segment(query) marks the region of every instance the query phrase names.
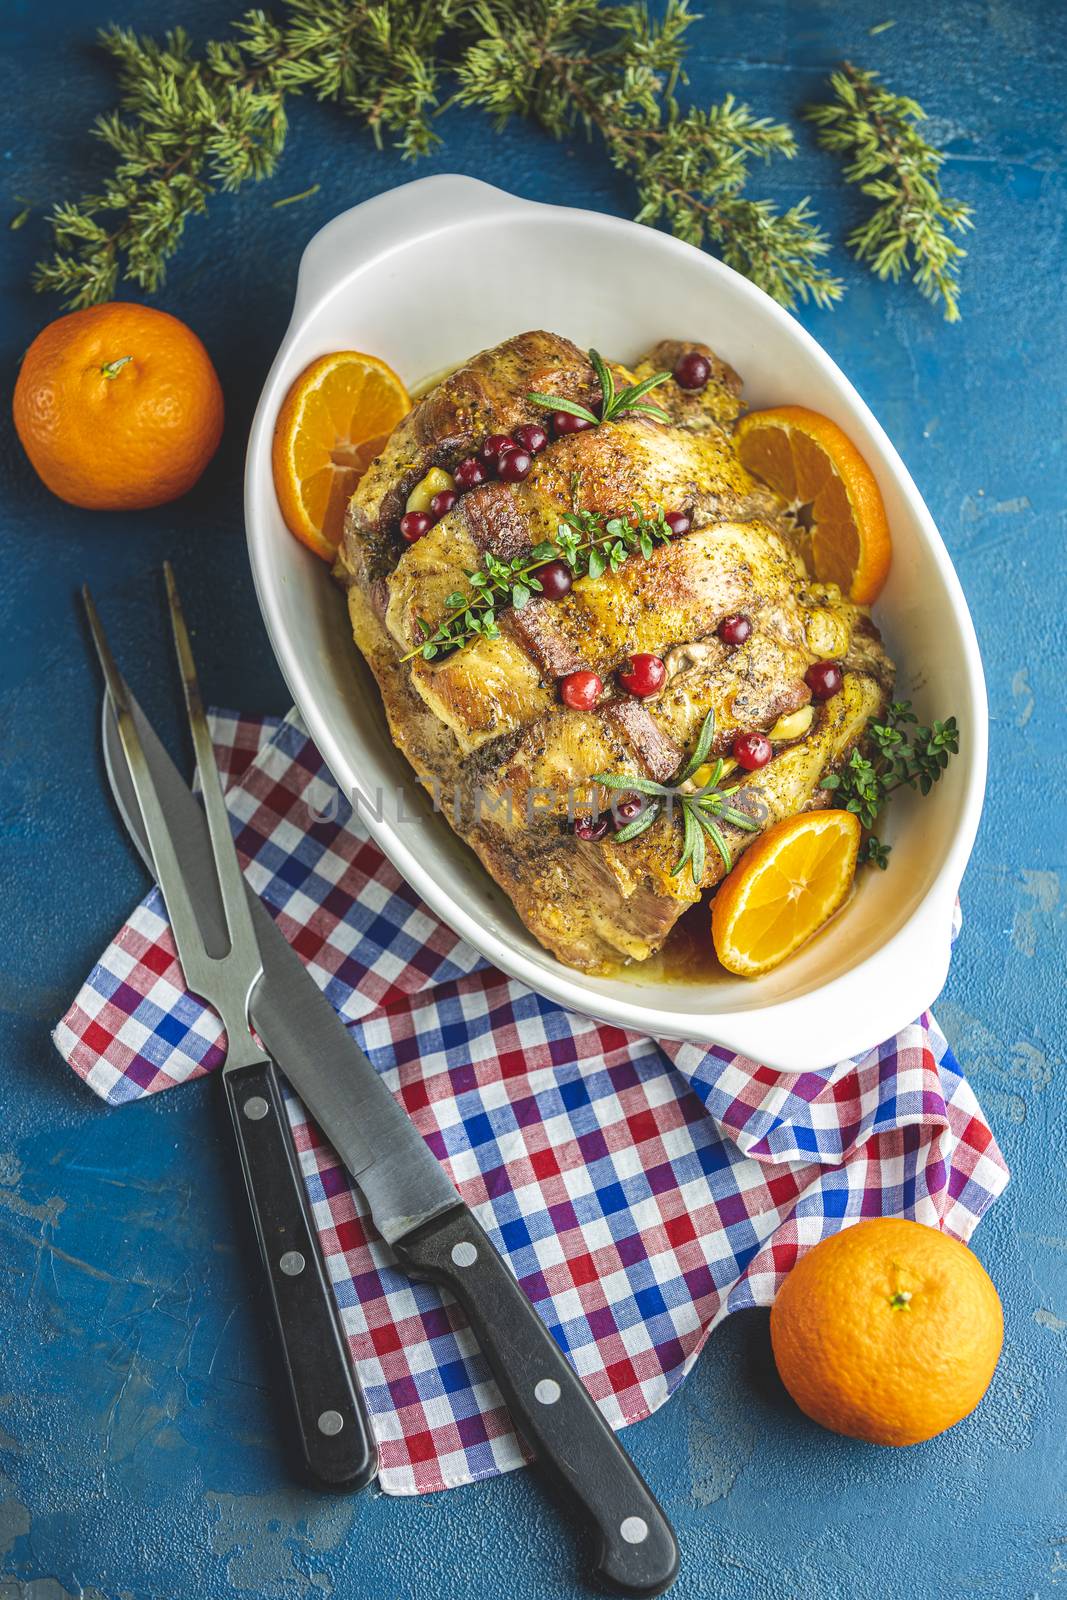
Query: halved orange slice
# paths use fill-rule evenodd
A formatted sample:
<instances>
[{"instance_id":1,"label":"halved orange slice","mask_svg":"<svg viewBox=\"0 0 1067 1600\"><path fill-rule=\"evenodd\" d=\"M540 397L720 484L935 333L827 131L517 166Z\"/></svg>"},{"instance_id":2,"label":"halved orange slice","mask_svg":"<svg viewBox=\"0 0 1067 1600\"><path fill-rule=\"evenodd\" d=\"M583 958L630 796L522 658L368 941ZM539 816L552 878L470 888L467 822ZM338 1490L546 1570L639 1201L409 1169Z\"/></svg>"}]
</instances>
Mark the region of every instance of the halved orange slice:
<instances>
[{"instance_id":1,"label":"halved orange slice","mask_svg":"<svg viewBox=\"0 0 1067 1600\"><path fill-rule=\"evenodd\" d=\"M274 433L272 460L275 486L283 516L291 532L324 560L333 561L342 532L345 508L357 483L396 425L412 406L408 392L395 372L382 361L365 353L346 351L322 356L308 365L293 383L280 410Z\"/></svg>"},{"instance_id":2,"label":"halved orange slice","mask_svg":"<svg viewBox=\"0 0 1067 1600\"><path fill-rule=\"evenodd\" d=\"M856 603L870 604L882 589L890 567L892 548L888 522L881 494L871 468L844 431L826 416L804 407L788 405L748 414L739 421L736 434L740 457L746 468L780 494L797 516L799 525L809 529L808 558L813 574L821 582L838 584L843 594Z\"/></svg>"},{"instance_id":3,"label":"halved orange slice","mask_svg":"<svg viewBox=\"0 0 1067 1600\"><path fill-rule=\"evenodd\" d=\"M823 810L790 817L770 827L743 855L719 888L712 903L712 935L719 962L736 975L753 977L773 969L793 953L837 911L846 899L854 877L861 832L859 821L853 813L840 810Z\"/></svg>"}]
</instances>

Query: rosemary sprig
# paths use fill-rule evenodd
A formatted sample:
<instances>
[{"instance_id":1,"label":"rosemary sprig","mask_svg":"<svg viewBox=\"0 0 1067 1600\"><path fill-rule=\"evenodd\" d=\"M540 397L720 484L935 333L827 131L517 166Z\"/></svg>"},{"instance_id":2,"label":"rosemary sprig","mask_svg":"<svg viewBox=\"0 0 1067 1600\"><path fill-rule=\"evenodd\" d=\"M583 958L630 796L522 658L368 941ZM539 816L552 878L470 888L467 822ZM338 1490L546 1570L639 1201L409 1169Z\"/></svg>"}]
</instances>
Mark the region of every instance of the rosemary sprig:
<instances>
[{"instance_id":1,"label":"rosemary sprig","mask_svg":"<svg viewBox=\"0 0 1067 1600\"><path fill-rule=\"evenodd\" d=\"M709 709L692 753L669 786L629 774L594 773L591 781L611 790L633 792L647 801L639 815L613 835L615 843L624 843L643 834L665 813L672 819L675 805L680 805L683 825L682 854L672 870L672 876L678 876L689 866L693 883L702 884L706 865L706 841L710 839L728 873L734 864L729 849L716 818L751 832L759 831L759 823L729 803L729 798L740 788L739 783L723 789L718 788L726 765L721 758L716 761L706 783L701 787L687 792L684 787L706 761L714 735L714 711Z\"/></svg>"},{"instance_id":2,"label":"rosemary sprig","mask_svg":"<svg viewBox=\"0 0 1067 1600\"><path fill-rule=\"evenodd\" d=\"M958 264L967 254L947 230L961 232L973 226L971 207L943 195L937 175L946 155L923 137L916 126L927 114L914 100L894 93L877 81L878 75L847 63L830 77L837 102L810 107L804 115L818 127L818 141L827 149L852 158L843 173L847 182L860 184L861 192L879 202L871 216L851 232L847 240L858 260L868 263L878 278L896 281L906 271L927 300L943 300L945 320L958 321Z\"/></svg>"},{"instance_id":3,"label":"rosemary sprig","mask_svg":"<svg viewBox=\"0 0 1067 1600\"><path fill-rule=\"evenodd\" d=\"M446 597L447 615L437 625L419 616L422 641L400 658L404 662L418 655L428 660L463 647L474 638L498 639L497 611L506 605L520 611L542 587L536 572L553 561L563 561L576 577L599 578L607 569L615 573L634 553L650 559L656 545L668 542L673 534L660 509L648 515L635 505L630 519L618 517L606 518L585 509L565 513L554 540L543 541L508 562L486 551L480 569L465 572L469 585L468 592L457 591Z\"/></svg>"},{"instance_id":4,"label":"rosemary sprig","mask_svg":"<svg viewBox=\"0 0 1067 1600\"><path fill-rule=\"evenodd\" d=\"M113 27L99 36L119 69L118 109L98 119L92 131L109 151L112 164L92 191L52 209L53 253L36 268L35 288L60 293L68 306L85 306L113 297L121 278L156 292L188 222L220 194L273 175L285 149L291 100L300 95L331 103L360 121L379 145L388 140L409 160L424 156L441 142L441 113L453 104L480 108L500 123L515 115L528 117L558 141L584 130L634 187L638 220L662 223L691 243L709 242L725 260L788 305L799 296L825 306L840 296L841 285L820 262L829 247L804 201L783 212L744 195L750 164L796 154L791 129L757 116L730 96L710 107L680 105L674 92L683 81L688 29L696 19L684 0L666 0L662 8L635 0L284 0L275 17L257 6L241 14L228 36L196 49L180 27L155 40Z\"/></svg>"},{"instance_id":5,"label":"rosemary sprig","mask_svg":"<svg viewBox=\"0 0 1067 1600\"><path fill-rule=\"evenodd\" d=\"M856 814L865 828L870 830L893 793L906 786L926 795L941 778L951 755L958 753L959 737L955 716L927 727L919 725L909 700L890 705L885 722L871 719L862 745L853 750L841 772L824 777L821 786L835 794L838 805ZM862 847L860 860L886 869L891 848L870 834Z\"/></svg>"},{"instance_id":6,"label":"rosemary sprig","mask_svg":"<svg viewBox=\"0 0 1067 1600\"><path fill-rule=\"evenodd\" d=\"M597 351L592 348L588 353L601 389L602 401L599 416L588 408L570 399L536 392L528 393L525 399L543 408L553 411L563 411L582 418L595 426L612 421L627 413L643 413L663 422L669 421L667 413L657 405L643 403L643 397L654 388L669 380L672 375L669 371L662 371L617 392L612 371Z\"/></svg>"}]
</instances>

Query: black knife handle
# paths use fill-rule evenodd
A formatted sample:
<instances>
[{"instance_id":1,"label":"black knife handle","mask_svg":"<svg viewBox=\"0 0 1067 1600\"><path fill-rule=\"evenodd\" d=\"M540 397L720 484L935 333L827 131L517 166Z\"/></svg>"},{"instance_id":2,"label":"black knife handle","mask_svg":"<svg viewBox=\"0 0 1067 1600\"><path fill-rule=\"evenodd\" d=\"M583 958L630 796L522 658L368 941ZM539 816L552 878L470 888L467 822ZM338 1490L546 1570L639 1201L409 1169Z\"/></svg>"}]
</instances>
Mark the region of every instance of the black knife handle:
<instances>
[{"instance_id":1,"label":"black knife handle","mask_svg":"<svg viewBox=\"0 0 1067 1600\"><path fill-rule=\"evenodd\" d=\"M579 1500L601 1536L597 1573L603 1583L624 1594L654 1597L671 1585L678 1571L678 1549L674 1534L655 1498L496 1249L467 1207L461 1203L404 1236L393 1245L404 1271L413 1278L430 1280L449 1289L462 1306L505 1399L514 1422L542 1464L560 1478L569 1494Z\"/></svg>"},{"instance_id":2,"label":"black knife handle","mask_svg":"<svg viewBox=\"0 0 1067 1600\"><path fill-rule=\"evenodd\" d=\"M223 1081L238 1143L243 1174L267 1276L276 1327L295 1410L305 1473L331 1488L361 1489L377 1470L377 1452L352 1365L337 1306L318 1245L273 1062L268 1060L223 1071Z\"/></svg>"}]
</instances>

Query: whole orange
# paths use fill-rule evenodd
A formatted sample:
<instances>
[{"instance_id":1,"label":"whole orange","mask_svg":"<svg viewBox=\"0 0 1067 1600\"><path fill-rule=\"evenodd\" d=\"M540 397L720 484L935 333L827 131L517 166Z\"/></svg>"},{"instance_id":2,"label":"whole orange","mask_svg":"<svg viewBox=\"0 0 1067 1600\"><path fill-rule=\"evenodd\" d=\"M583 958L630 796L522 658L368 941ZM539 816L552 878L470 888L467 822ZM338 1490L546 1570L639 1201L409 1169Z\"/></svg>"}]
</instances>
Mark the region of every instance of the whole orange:
<instances>
[{"instance_id":1,"label":"whole orange","mask_svg":"<svg viewBox=\"0 0 1067 1600\"><path fill-rule=\"evenodd\" d=\"M199 338L181 321L165 312L131 303L113 302L64 315L43 329L25 354L14 393L14 416L18 435L38 475L57 496L78 506L110 510L144 508L168 502L191 489L214 454L221 438L224 412L222 390L212 362Z\"/></svg>"},{"instance_id":2,"label":"whole orange","mask_svg":"<svg viewBox=\"0 0 1067 1600\"><path fill-rule=\"evenodd\" d=\"M946 1430L975 1409L989 1386L1003 1343L1003 1311L995 1287L977 1258L967 1247L938 1230L905 1219L885 1218L862 1221L822 1241L797 1263L780 1290L771 1314L772 1346L779 1373L792 1398L809 1417L832 1431L877 1443L900 1446L922 1442Z\"/></svg>"}]
</instances>

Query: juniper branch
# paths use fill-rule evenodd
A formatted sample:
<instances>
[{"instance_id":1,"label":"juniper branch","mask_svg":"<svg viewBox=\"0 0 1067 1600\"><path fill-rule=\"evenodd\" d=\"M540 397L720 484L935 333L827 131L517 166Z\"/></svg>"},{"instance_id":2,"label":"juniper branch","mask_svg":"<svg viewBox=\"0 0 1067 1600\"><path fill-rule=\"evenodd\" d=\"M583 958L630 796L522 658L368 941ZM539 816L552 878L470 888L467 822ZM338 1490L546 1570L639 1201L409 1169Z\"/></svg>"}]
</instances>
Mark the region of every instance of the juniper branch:
<instances>
[{"instance_id":1,"label":"juniper branch","mask_svg":"<svg viewBox=\"0 0 1067 1600\"><path fill-rule=\"evenodd\" d=\"M818 263L830 244L816 226L806 198L782 214L770 203L743 197L751 159L792 158L797 146L788 126L755 116L731 95L707 110L680 107L674 91L684 79L685 33L695 19L684 0L669 0L661 22L653 21L643 3L600 7L595 0L539 0L503 17L500 6L484 0L474 8L484 36L466 50L457 68L459 103L487 109L501 125L514 115L533 117L556 139L566 138L577 128L599 136L613 165L632 179L638 196L637 220L651 225L663 220L674 234L698 246L710 240L724 260L788 306L799 297L826 307L842 295L842 284Z\"/></svg>"},{"instance_id":2,"label":"juniper branch","mask_svg":"<svg viewBox=\"0 0 1067 1600\"><path fill-rule=\"evenodd\" d=\"M828 247L804 200L783 212L743 194L751 162L792 156L796 144L788 127L756 116L730 96L708 109L680 107L675 91L684 80L685 34L694 19L684 0L669 0L662 18L653 21L643 0L288 0L280 22L257 9L244 12L227 40L209 42L198 54L180 27L157 41L114 27L100 37L119 69L119 109L97 120L93 132L115 155L112 174L98 191L53 209L54 254L37 267L35 287L59 292L74 307L113 296L121 276L150 292L158 289L189 218L205 211L213 195L273 174L285 147L288 97L304 93L335 104L367 125L379 146L389 141L409 160L426 154L439 140L436 119L450 103L482 107L500 122L514 115L530 116L558 140L581 128L600 139L611 163L634 182L639 221L664 224L691 243L710 242L726 260L788 305L800 296L826 306L841 294L841 285L820 262Z\"/></svg>"},{"instance_id":3,"label":"juniper branch","mask_svg":"<svg viewBox=\"0 0 1067 1600\"><path fill-rule=\"evenodd\" d=\"M235 38L209 42L197 57L184 30L174 28L159 42L116 27L103 31L99 41L119 66L119 110L97 119L92 132L116 154L115 170L104 188L78 202L57 205L51 217L56 253L37 267L35 288L61 292L70 306L84 306L112 297L120 274L151 293L158 289L190 217L205 211L211 196L272 175L283 152L287 133L286 97L305 92L335 102L367 123L379 143L387 132L407 157L426 153L436 141L429 117L436 100L434 52L457 10L457 0L288 0L288 21L282 26L258 10L248 11L235 26Z\"/></svg>"},{"instance_id":4,"label":"juniper branch","mask_svg":"<svg viewBox=\"0 0 1067 1600\"><path fill-rule=\"evenodd\" d=\"M927 299L943 302L946 321L958 321L958 265L967 253L948 231L962 232L973 226L971 207L943 195L938 175L946 155L923 137L916 126L927 114L914 100L896 94L878 82L878 75L847 63L830 80L837 101L808 108L804 115L817 126L819 142L826 148L850 159L844 169L845 181L859 184L862 192L878 202L871 216L851 232L847 241L859 261L866 262L880 279L898 280L905 271Z\"/></svg>"}]
</instances>

